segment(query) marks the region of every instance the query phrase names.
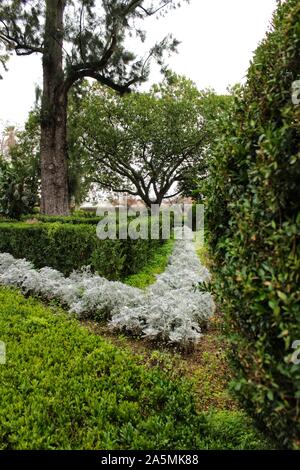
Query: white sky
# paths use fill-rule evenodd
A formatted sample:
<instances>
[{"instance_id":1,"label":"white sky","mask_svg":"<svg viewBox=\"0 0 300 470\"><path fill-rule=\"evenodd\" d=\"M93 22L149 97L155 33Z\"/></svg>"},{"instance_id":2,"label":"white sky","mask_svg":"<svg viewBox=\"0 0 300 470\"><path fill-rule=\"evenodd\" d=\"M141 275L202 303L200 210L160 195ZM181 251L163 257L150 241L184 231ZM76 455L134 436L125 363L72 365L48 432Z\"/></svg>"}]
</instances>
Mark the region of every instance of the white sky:
<instances>
[{"instance_id":1,"label":"white sky","mask_svg":"<svg viewBox=\"0 0 300 470\"><path fill-rule=\"evenodd\" d=\"M200 89L211 87L220 93L224 93L228 86L243 81L254 51L268 29L273 12L276 7L276 0L191 0L190 4L170 13L164 18L147 20L144 26L148 33L149 40L147 44L151 44L162 38L170 32L180 41L179 54L172 56L168 61L170 68L179 74L183 74L195 81ZM41 60L39 56L13 57L8 64L9 72L3 73L4 79L0 81L0 128L5 125L10 124L22 125L34 101L34 94L35 84L41 84ZM160 80L159 71L154 69L150 79L149 84Z\"/></svg>"}]
</instances>

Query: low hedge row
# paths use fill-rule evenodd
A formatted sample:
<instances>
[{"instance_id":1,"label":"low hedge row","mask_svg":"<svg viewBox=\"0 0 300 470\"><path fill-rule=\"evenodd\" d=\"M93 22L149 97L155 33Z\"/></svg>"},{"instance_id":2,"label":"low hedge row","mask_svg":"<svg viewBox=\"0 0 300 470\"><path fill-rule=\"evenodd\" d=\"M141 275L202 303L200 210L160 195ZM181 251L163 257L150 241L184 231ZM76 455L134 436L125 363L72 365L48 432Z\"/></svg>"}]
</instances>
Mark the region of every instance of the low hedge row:
<instances>
[{"instance_id":1,"label":"low hedge row","mask_svg":"<svg viewBox=\"0 0 300 470\"><path fill-rule=\"evenodd\" d=\"M166 354L155 352L143 361L124 347L116 347L98 335L92 334L76 320L68 318L62 310L46 307L32 298L24 299L17 291L0 288L0 340L6 344L6 364L0 364L0 450L68 450L72 449L147 450L201 449L256 450L269 448L268 443L256 432L251 423L241 412L215 410L209 413L198 413L192 382L182 375L180 366Z\"/></svg>"},{"instance_id":2,"label":"low hedge row","mask_svg":"<svg viewBox=\"0 0 300 470\"><path fill-rule=\"evenodd\" d=\"M0 216L0 223L7 223L18 222L17 220L13 219L5 218L1 218Z\"/></svg>"},{"instance_id":3,"label":"low hedge row","mask_svg":"<svg viewBox=\"0 0 300 470\"><path fill-rule=\"evenodd\" d=\"M90 334L87 329L82 328L77 321L68 319L62 311L48 308L32 299L25 299L16 292L0 289L0 340L6 343L7 363L0 365L0 393L1 397L0 418L0 450L57 449L192 449L209 445L220 446L226 441L216 433L216 440L205 427L206 418L196 412L195 400L191 383L181 377L174 378L157 367L148 367L144 365L125 349L117 348L97 335ZM251 441L256 447L257 437L251 435Z\"/></svg>"},{"instance_id":4,"label":"low hedge row","mask_svg":"<svg viewBox=\"0 0 300 470\"><path fill-rule=\"evenodd\" d=\"M111 280L115 280L138 272L148 261L155 248L161 244L161 240L142 239L112 240L108 239L100 240L97 236L95 227L90 225L51 223L29 224L21 223L6 223L0 224L0 252L7 252L18 258L25 258L33 263L36 268L48 266L58 270L66 275L87 265L91 266L92 270Z\"/></svg>"},{"instance_id":5,"label":"low hedge row","mask_svg":"<svg viewBox=\"0 0 300 470\"><path fill-rule=\"evenodd\" d=\"M58 223L56 222L67 224L65 223L74 224L80 224L97 225L102 218L95 216L89 217L76 215L66 216L50 216L39 214L30 214L21 216L21 221L36 220L43 223Z\"/></svg>"},{"instance_id":6,"label":"low hedge row","mask_svg":"<svg viewBox=\"0 0 300 470\"><path fill-rule=\"evenodd\" d=\"M40 214L29 214L21 216L21 222L26 222L34 220L43 223L55 223L72 224L76 225L78 224L93 225L97 225L105 216L100 216L92 215L88 216L84 215L80 215L60 216L51 216ZM130 215L127 217L129 221L134 219L137 216L133 215ZM9 222L13 221L16 222L15 220L2 219ZM114 218L115 214L111 212L111 217ZM117 221L118 219L118 211L116 214Z\"/></svg>"}]
</instances>

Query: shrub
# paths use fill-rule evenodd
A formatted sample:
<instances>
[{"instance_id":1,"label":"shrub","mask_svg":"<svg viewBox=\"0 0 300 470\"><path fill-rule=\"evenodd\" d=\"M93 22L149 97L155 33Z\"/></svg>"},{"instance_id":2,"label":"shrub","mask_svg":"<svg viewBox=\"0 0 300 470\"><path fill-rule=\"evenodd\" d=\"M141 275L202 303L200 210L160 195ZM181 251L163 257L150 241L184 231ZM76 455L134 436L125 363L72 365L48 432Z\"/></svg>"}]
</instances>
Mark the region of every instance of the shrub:
<instances>
[{"instance_id":1,"label":"shrub","mask_svg":"<svg viewBox=\"0 0 300 470\"><path fill-rule=\"evenodd\" d=\"M199 201L198 203L194 203L190 209L188 215L187 214L188 220L188 225L191 230L195 232L196 231L200 230L201 220L198 219L199 215L197 207L197 205L201 203Z\"/></svg>"},{"instance_id":2,"label":"shrub","mask_svg":"<svg viewBox=\"0 0 300 470\"><path fill-rule=\"evenodd\" d=\"M19 221L17 219L13 219L2 217L0 215L0 223L14 223Z\"/></svg>"},{"instance_id":3,"label":"shrub","mask_svg":"<svg viewBox=\"0 0 300 470\"><path fill-rule=\"evenodd\" d=\"M195 252L190 246L190 241L181 240L176 242L174 253L165 272L158 277L157 282L149 287L148 291L137 289L119 282L113 282L92 273L87 269L73 273L67 278L60 272L48 267L36 271L30 262L25 260L16 260L9 254L0 254L0 285L19 287L27 295L36 295L48 301L54 300L59 302L81 318L87 318L99 321L111 320L110 325L117 330L123 330L131 334L143 335L152 340L178 346L182 349L191 349L201 336L201 327L205 327L213 311L213 302L210 294L195 290L198 283L207 280L208 272L202 268ZM178 266L182 267L179 275Z\"/></svg>"},{"instance_id":4,"label":"shrub","mask_svg":"<svg viewBox=\"0 0 300 470\"><path fill-rule=\"evenodd\" d=\"M51 223L34 224L20 223L1 223L0 228L0 252L7 252L18 258L25 258L33 263L36 268L48 266L58 270L67 275L73 271L88 265L95 271L109 279L117 279L135 273L146 264L156 246L160 245L160 240L113 240L107 239L101 240L97 237L95 227L91 225Z\"/></svg>"},{"instance_id":5,"label":"shrub","mask_svg":"<svg viewBox=\"0 0 300 470\"><path fill-rule=\"evenodd\" d=\"M25 299L16 292L0 288L0 340L6 343L7 363L0 365L0 450L54 450L152 450L237 449L266 449L269 445L244 418L241 413L233 412L211 414L197 413L192 382L164 366L147 365L144 357L134 355L125 348L116 347L106 340L89 332L74 319L68 319L64 312L56 308L47 308L33 299Z\"/></svg>"},{"instance_id":6,"label":"shrub","mask_svg":"<svg viewBox=\"0 0 300 470\"><path fill-rule=\"evenodd\" d=\"M40 214L29 214L21 216L21 220L24 221L36 220L43 223L57 223L57 222L61 223L78 224L93 225L97 225L100 221L102 217L90 216L73 216L75 215L67 216L51 216Z\"/></svg>"},{"instance_id":7,"label":"shrub","mask_svg":"<svg viewBox=\"0 0 300 470\"><path fill-rule=\"evenodd\" d=\"M81 209L75 210L72 212L72 215L75 217L83 218L87 218L91 217L92 218L96 217L97 208L94 209L89 209L91 210L85 209L86 210Z\"/></svg>"},{"instance_id":8,"label":"shrub","mask_svg":"<svg viewBox=\"0 0 300 470\"><path fill-rule=\"evenodd\" d=\"M1 398L0 421L0 449L191 449L195 448L201 444L201 430L205 423L205 417L197 415L190 382L180 378L172 380L156 367L149 369L139 363L139 358L134 358L128 351L117 348L100 337L89 333L74 320L68 320L62 312L43 307L36 301L23 299L19 294L0 289L0 322L1 340L6 343L7 363L0 366L0 390Z\"/></svg>"},{"instance_id":9,"label":"shrub","mask_svg":"<svg viewBox=\"0 0 300 470\"><path fill-rule=\"evenodd\" d=\"M39 203L39 182L40 176L39 153L39 140L35 130L39 120L39 114L32 110L29 114L28 120L25 125L25 130L16 132L16 142L9 150L9 158L6 159L0 155L0 213L7 217L19 219L21 215L32 211L35 205Z\"/></svg>"},{"instance_id":10,"label":"shrub","mask_svg":"<svg viewBox=\"0 0 300 470\"><path fill-rule=\"evenodd\" d=\"M105 216L97 216L93 213L82 213L78 212L73 214L69 216L58 216L56 215L52 216L41 214L37 214L35 213L23 215L20 218L20 220L26 222L30 222L33 220L43 223L56 223L71 224L97 225ZM111 213L112 219L118 221L118 211ZM132 215L128 215L128 221L132 221L136 216Z\"/></svg>"},{"instance_id":11,"label":"shrub","mask_svg":"<svg viewBox=\"0 0 300 470\"><path fill-rule=\"evenodd\" d=\"M22 214L32 210L34 206L38 201L38 174L37 163L35 162L24 160L15 150L15 154L11 161L2 160L0 154L0 213L6 217L19 219Z\"/></svg>"},{"instance_id":12,"label":"shrub","mask_svg":"<svg viewBox=\"0 0 300 470\"><path fill-rule=\"evenodd\" d=\"M299 405L300 393L300 367L291 363L292 344L294 340L300 340L300 236L300 107L291 103L292 83L300 78L300 5L298 0L288 0L281 5L275 15L272 29L258 48L249 71L246 85L235 90L235 100L226 113L220 113L215 121L219 129L218 139L212 146L209 178L205 188L207 207L206 225L210 232L210 245L214 260L213 273L216 293L226 315L232 342L232 358L235 369L235 389L242 401L264 426L285 445L291 447L300 439Z\"/></svg>"},{"instance_id":13,"label":"shrub","mask_svg":"<svg viewBox=\"0 0 300 470\"><path fill-rule=\"evenodd\" d=\"M125 305L115 312L110 323L111 327L115 329L137 335L142 335L149 339L168 344L176 345L185 350L191 350L202 336L201 332L206 326L214 311L213 299L209 293L200 291L197 286L209 279L209 273L200 263L193 244L190 240L178 240L175 244L175 248L165 271L157 277L157 282L150 286L146 297L134 305Z\"/></svg>"}]
</instances>

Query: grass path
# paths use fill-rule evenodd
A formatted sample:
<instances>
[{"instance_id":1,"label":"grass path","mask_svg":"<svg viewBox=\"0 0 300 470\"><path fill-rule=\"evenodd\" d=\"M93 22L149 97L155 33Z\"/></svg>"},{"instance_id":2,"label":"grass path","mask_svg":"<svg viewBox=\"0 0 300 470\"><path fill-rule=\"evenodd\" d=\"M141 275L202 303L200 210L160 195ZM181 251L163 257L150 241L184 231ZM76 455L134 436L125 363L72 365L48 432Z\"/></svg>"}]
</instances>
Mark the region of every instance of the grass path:
<instances>
[{"instance_id":1,"label":"grass path","mask_svg":"<svg viewBox=\"0 0 300 470\"><path fill-rule=\"evenodd\" d=\"M229 346L223 331L223 319L220 314L216 314L209 323L208 328L193 352L185 355L175 349L168 349L163 344L155 345L151 342L141 338L130 337L121 335L117 336L106 327L91 321L85 323L89 330L106 338L122 348L128 348L132 352L143 357L146 364L154 364L170 371L175 371L175 375L188 377L194 385L197 412L205 412L215 424L226 432L226 426L235 428L239 427L244 430L245 434L255 432L254 425L241 408L238 402L230 392L231 371L228 363L226 350ZM154 263L146 268L147 274L151 273L151 269L155 266L154 277L148 277L152 283L156 280L155 275L163 272L167 264L167 260L172 252L174 241L166 248L162 250L155 259ZM209 267L209 261L206 248L196 239L196 251L202 265ZM133 287L146 287L150 284L143 284L144 277L143 273L133 276ZM271 447L270 443L265 445Z\"/></svg>"},{"instance_id":2,"label":"grass path","mask_svg":"<svg viewBox=\"0 0 300 470\"><path fill-rule=\"evenodd\" d=\"M124 283L131 286L136 288L145 289L156 282L156 276L164 272L168 262L169 257L172 253L175 243L174 238L166 241L161 245L151 257L151 258L145 267L137 274L131 275L124 279L123 280Z\"/></svg>"}]
</instances>

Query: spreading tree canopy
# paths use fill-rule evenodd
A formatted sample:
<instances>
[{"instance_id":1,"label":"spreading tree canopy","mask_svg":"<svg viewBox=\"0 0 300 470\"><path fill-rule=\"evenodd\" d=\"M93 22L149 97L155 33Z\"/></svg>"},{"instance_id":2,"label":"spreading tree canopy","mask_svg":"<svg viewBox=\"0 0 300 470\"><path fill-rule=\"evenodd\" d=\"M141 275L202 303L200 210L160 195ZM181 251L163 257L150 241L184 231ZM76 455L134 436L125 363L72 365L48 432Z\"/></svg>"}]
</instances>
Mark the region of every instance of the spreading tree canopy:
<instances>
[{"instance_id":1,"label":"spreading tree canopy","mask_svg":"<svg viewBox=\"0 0 300 470\"><path fill-rule=\"evenodd\" d=\"M94 180L103 187L115 192L123 192L141 198L148 208L153 204L161 204L164 199L173 197L182 192L178 185L196 166L199 172L205 170L205 152L208 134L201 111L203 96L190 80L168 73L162 84L152 87L150 93L131 93L122 98L113 91L98 85L94 85L83 101L81 110L76 119L78 140L78 145L85 160L90 162Z\"/></svg>"}]
</instances>

